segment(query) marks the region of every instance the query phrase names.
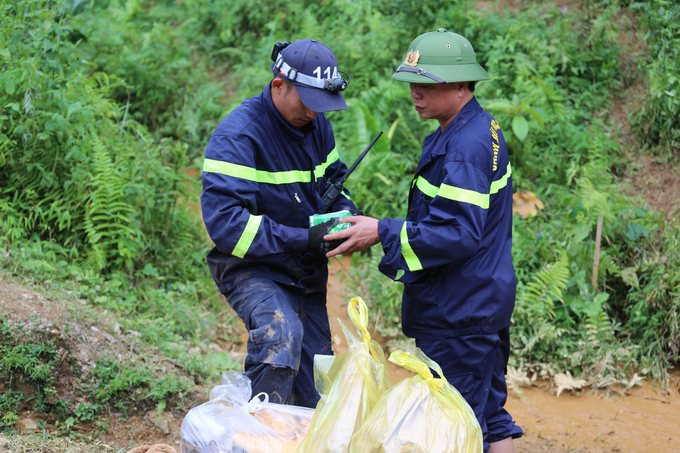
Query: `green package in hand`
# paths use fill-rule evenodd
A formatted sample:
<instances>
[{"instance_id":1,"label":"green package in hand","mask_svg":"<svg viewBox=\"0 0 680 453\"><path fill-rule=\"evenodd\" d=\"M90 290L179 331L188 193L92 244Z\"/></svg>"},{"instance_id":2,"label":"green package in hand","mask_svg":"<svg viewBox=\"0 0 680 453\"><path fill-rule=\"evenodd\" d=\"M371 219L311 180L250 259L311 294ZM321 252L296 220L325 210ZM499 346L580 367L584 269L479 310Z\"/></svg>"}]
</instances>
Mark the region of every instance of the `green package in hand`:
<instances>
[{"instance_id":1,"label":"green package in hand","mask_svg":"<svg viewBox=\"0 0 680 453\"><path fill-rule=\"evenodd\" d=\"M309 217L310 228L314 226L319 224L324 223L335 218L340 218L354 215L349 210L346 210L336 212L323 214L315 214ZM350 223L337 223L334 227L329 230L329 235L345 229L349 228L354 224Z\"/></svg>"}]
</instances>

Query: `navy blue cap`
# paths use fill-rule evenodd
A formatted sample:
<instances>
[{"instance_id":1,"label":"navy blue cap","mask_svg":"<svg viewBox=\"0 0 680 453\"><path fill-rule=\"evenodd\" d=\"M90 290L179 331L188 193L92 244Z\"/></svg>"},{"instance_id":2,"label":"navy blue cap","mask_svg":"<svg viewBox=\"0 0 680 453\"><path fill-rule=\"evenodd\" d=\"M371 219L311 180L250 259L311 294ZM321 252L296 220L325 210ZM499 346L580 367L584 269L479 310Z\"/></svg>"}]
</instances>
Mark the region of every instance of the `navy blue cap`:
<instances>
[{"instance_id":1,"label":"navy blue cap","mask_svg":"<svg viewBox=\"0 0 680 453\"><path fill-rule=\"evenodd\" d=\"M280 54L281 58L271 66L275 75L291 82L296 86L296 90L301 100L306 107L315 112L325 112L348 109L340 90L322 89L325 80L339 77L336 58L332 51L322 43L309 39L303 39L292 43L283 49Z\"/></svg>"}]
</instances>

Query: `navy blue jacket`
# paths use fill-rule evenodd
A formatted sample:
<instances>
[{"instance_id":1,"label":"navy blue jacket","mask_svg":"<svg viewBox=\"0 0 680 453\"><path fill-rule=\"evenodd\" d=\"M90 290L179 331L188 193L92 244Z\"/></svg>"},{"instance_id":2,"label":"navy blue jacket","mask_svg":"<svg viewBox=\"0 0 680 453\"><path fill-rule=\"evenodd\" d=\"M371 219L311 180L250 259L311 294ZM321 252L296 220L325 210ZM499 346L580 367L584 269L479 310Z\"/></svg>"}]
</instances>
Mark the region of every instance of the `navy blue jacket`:
<instances>
[{"instance_id":1,"label":"navy blue jacket","mask_svg":"<svg viewBox=\"0 0 680 453\"><path fill-rule=\"evenodd\" d=\"M405 284L402 307L402 329L406 335L420 339L439 339L477 333L492 333L508 327L515 302L516 280L511 254L512 224L512 190L511 169L505 141L496 120L472 98L441 133L441 127L425 139L424 147L409 195L407 219L380 219L379 234L385 254L379 266L382 273Z\"/></svg>"},{"instance_id":2,"label":"navy blue jacket","mask_svg":"<svg viewBox=\"0 0 680 453\"><path fill-rule=\"evenodd\" d=\"M326 292L327 258L305 253L308 238L309 216L323 211L322 195L327 185L326 178L337 179L346 174L347 168L339 159L331 126L327 118L321 113L301 130L287 124L273 104L269 85L260 95L247 99L220 123L207 144L203 171L202 214L208 232L215 245L208 255L208 263L216 283L223 293L241 280L252 277L263 277L310 291ZM355 209L346 190L329 210Z\"/></svg>"}]
</instances>

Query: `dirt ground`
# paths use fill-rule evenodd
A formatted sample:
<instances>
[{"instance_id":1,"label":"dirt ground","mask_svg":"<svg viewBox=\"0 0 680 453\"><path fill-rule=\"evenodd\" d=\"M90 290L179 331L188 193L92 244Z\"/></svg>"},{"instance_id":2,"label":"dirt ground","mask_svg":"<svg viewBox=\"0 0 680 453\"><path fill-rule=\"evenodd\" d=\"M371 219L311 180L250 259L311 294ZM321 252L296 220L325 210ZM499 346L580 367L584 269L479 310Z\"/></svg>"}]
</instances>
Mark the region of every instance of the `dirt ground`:
<instances>
[{"instance_id":1,"label":"dirt ground","mask_svg":"<svg viewBox=\"0 0 680 453\"><path fill-rule=\"evenodd\" d=\"M72 301L65 294L63 299L53 294L49 296L28 287L0 277L0 319L24 323L27 331L37 328L44 331L57 345L60 359L56 366L58 377L54 380L59 397L72 404L85 401L77 383L95 364L98 359L113 357L122 363L137 363L160 368L174 366L172 360L141 347L137 341L138 332L123 332L115 317L110 314L88 306L85 302ZM81 439L95 432L99 435L93 446L101 446L107 451L127 451L134 446L149 443L162 443L173 445L179 440L179 429L184 413L205 399L200 395L188 395L182 401L185 411L165 411L160 418L152 408L135 408L138 415L126 416L112 409L108 417L95 424L83 424L72 430L75 439ZM54 435L54 416L30 412L18 413L20 420L15 428L26 434ZM41 444L35 440L10 439L4 447L0 432L0 453L82 451L86 452L99 450L72 450L72 446L62 450L56 447L44 449L37 447ZM66 364L76 363L76 366L62 366ZM0 393L5 390L0 382ZM35 424L45 424L42 429Z\"/></svg>"}]
</instances>

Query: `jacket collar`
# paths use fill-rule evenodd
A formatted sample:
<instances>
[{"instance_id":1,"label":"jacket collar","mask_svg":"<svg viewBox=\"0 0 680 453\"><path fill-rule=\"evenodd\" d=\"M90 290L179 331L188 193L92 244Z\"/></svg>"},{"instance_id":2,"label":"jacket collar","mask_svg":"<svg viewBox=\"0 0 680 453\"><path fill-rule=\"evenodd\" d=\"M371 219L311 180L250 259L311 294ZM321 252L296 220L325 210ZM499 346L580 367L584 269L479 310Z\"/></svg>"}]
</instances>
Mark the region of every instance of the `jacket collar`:
<instances>
[{"instance_id":1,"label":"jacket collar","mask_svg":"<svg viewBox=\"0 0 680 453\"><path fill-rule=\"evenodd\" d=\"M457 133L468 121L478 114L481 109L481 107L476 99L473 94L473 97L465 104L461 110L452 120L447 127L444 133L448 135Z\"/></svg>"},{"instance_id":2,"label":"jacket collar","mask_svg":"<svg viewBox=\"0 0 680 453\"><path fill-rule=\"evenodd\" d=\"M297 129L286 122L274 105L271 95L271 81L262 92L264 103L271 116L282 130L289 134L294 138L300 139L304 138L316 130L317 118L315 118L311 121L302 129Z\"/></svg>"}]
</instances>

